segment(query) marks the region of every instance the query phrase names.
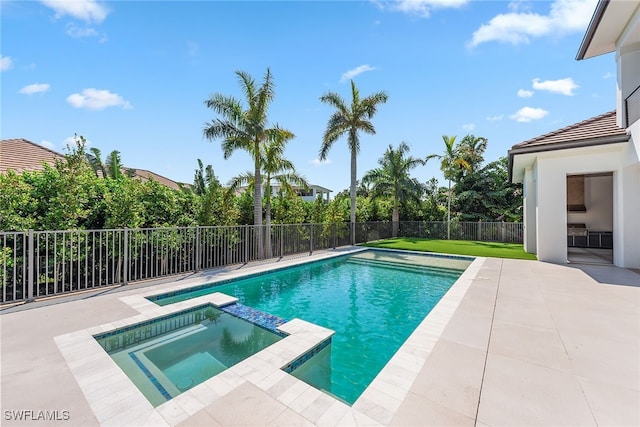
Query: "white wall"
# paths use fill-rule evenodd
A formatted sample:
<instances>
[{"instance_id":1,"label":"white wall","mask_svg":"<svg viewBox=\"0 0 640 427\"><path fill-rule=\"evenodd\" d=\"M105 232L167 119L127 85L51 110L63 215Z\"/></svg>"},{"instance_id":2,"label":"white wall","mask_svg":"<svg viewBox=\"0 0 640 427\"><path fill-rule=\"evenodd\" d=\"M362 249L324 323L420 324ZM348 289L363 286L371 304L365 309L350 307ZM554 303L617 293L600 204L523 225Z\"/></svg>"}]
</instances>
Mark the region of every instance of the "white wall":
<instances>
[{"instance_id":1,"label":"white wall","mask_svg":"<svg viewBox=\"0 0 640 427\"><path fill-rule=\"evenodd\" d=\"M624 47L616 53L617 71L617 113L618 111L617 122L618 126L625 127L624 121L626 112L623 107L624 101L634 90L640 86L640 52L640 44L633 45Z\"/></svg>"},{"instance_id":2,"label":"white wall","mask_svg":"<svg viewBox=\"0 0 640 427\"><path fill-rule=\"evenodd\" d=\"M614 265L627 266L627 257L620 258L625 252L623 247L631 244L629 240L623 238L625 222L634 220L629 216L631 208L622 208L623 204L623 191L628 189L626 183L629 178L623 173L624 153L624 144L608 145L538 153L537 160L537 203L536 207L537 253L539 260L548 262L563 263L567 261L567 250L566 227L567 222L566 199L566 174L586 174L614 172L613 183L613 191L614 217L613 221L614 243ZM637 218L639 210L633 218Z\"/></svg>"},{"instance_id":3,"label":"white wall","mask_svg":"<svg viewBox=\"0 0 640 427\"><path fill-rule=\"evenodd\" d=\"M536 162L532 166L525 169L525 175L523 181L523 206L524 246L524 250L529 253L537 254L536 225L536 213L537 197L536 174Z\"/></svg>"}]
</instances>

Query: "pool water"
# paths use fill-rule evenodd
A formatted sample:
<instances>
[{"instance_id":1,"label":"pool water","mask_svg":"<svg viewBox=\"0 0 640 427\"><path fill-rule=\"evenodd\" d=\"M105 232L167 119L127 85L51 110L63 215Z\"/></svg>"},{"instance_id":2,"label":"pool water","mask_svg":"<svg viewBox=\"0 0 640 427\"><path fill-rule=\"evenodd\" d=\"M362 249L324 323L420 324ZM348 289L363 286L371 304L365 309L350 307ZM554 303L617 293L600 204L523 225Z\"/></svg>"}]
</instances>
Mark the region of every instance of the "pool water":
<instances>
[{"instance_id":1,"label":"pool water","mask_svg":"<svg viewBox=\"0 0 640 427\"><path fill-rule=\"evenodd\" d=\"M414 254L368 250L359 253L237 280L216 286L200 287L190 292L165 297L157 296L149 298L162 305L214 292L219 292L237 297L240 303L286 319L300 318L335 331L331 345L291 374L351 404L355 401L409 336L470 264L473 259L436 257Z\"/></svg>"},{"instance_id":2,"label":"pool water","mask_svg":"<svg viewBox=\"0 0 640 427\"><path fill-rule=\"evenodd\" d=\"M208 305L180 312L176 314L111 332L95 336L96 339L153 405L157 406L203 382L281 339L280 335L265 329Z\"/></svg>"}]
</instances>

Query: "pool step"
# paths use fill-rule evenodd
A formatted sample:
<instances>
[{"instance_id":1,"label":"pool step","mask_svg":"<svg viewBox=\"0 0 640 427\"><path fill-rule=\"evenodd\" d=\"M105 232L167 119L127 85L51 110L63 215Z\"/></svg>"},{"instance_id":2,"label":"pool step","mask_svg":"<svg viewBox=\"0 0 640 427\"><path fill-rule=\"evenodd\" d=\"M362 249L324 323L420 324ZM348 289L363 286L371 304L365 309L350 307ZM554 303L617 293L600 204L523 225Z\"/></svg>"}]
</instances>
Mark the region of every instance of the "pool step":
<instances>
[{"instance_id":1,"label":"pool step","mask_svg":"<svg viewBox=\"0 0 640 427\"><path fill-rule=\"evenodd\" d=\"M346 262L346 263L383 268L416 273L443 276L459 276L461 271L457 269L442 267L421 265L409 264L387 261L371 259L359 259L351 256Z\"/></svg>"}]
</instances>

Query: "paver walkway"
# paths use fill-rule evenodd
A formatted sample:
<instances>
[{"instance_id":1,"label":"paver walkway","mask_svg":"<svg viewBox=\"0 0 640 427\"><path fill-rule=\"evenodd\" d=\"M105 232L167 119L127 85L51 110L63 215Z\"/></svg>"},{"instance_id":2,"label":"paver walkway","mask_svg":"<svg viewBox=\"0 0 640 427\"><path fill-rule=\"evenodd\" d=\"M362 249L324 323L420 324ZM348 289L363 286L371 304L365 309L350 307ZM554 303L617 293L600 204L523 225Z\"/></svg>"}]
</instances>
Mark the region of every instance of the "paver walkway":
<instances>
[{"instance_id":1,"label":"paver walkway","mask_svg":"<svg viewBox=\"0 0 640 427\"><path fill-rule=\"evenodd\" d=\"M566 426L640 425L640 275L630 270L598 266L575 267L537 262L488 258L483 260L468 289L404 396L389 423L376 422L375 412L366 416L332 410L322 407L301 412L302 397L291 402L275 399L272 390L265 390L247 382L184 420L181 425L359 425L388 424L398 426L456 425L501 426L527 425ZM100 424L55 342L53 337L139 314L119 298L139 293L144 289L132 286L126 290L14 312L4 311L0 318L1 393L2 425L41 425L90 426ZM57 415L59 421L15 421L18 416L34 419L39 411L48 411L47 416ZM149 418L148 426L166 422L161 418ZM156 289L168 289L173 284L158 284ZM286 387L285 381L273 386Z\"/></svg>"}]
</instances>

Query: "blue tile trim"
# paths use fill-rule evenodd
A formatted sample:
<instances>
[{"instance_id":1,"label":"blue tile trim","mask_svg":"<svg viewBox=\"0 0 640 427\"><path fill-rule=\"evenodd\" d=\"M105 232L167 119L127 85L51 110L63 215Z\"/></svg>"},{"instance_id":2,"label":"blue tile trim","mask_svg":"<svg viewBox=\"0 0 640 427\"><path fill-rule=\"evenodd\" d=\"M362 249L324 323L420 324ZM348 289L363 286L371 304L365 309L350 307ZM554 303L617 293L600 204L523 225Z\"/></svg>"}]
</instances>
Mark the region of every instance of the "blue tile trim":
<instances>
[{"instance_id":1,"label":"blue tile trim","mask_svg":"<svg viewBox=\"0 0 640 427\"><path fill-rule=\"evenodd\" d=\"M311 261L295 265L278 267L265 271L258 272L234 278L226 279L214 282L187 288L145 297L148 300L155 303L164 299L208 288L213 288L240 280L253 278L278 271L282 271L328 261L338 259L352 255L354 253L348 253L346 254L338 255L334 257Z\"/></svg>"},{"instance_id":2,"label":"blue tile trim","mask_svg":"<svg viewBox=\"0 0 640 427\"><path fill-rule=\"evenodd\" d=\"M314 264L342 258L367 251L392 252L398 253L399 252L410 253L422 256L439 258L454 259L469 261L474 261L474 257L433 253L428 253L413 251L407 251L379 248L369 248L363 247L365 250L339 255L331 258L306 262L306 263L290 266L277 267L269 270L250 274L235 278L227 279L179 290L159 294L145 297L148 300L155 303L164 299L209 288L213 288L240 280L252 278L278 271L301 267Z\"/></svg>"},{"instance_id":3,"label":"blue tile trim","mask_svg":"<svg viewBox=\"0 0 640 427\"><path fill-rule=\"evenodd\" d=\"M158 381L155 377L137 357L133 352L129 352L128 354L136 364L138 367L145 375L167 401L173 398L162 385Z\"/></svg>"},{"instance_id":4,"label":"blue tile trim","mask_svg":"<svg viewBox=\"0 0 640 427\"><path fill-rule=\"evenodd\" d=\"M331 336L329 338L323 341L293 361L281 368L281 369L287 373L291 373L325 348L331 344Z\"/></svg>"},{"instance_id":5,"label":"blue tile trim","mask_svg":"<svg viewBox=\"0 0 640 427\"><path fill-rule=\"evenodd\" d=\"M276 329L283 324L288 322L288 320L263 312L248 306L243 305L239 303L236 303L218 308L227 313L250 322L258 326L268 330L282 337L283 337L288 335Z\"/></svg>"},{"instance_id":6,"label":"blue tile trim","mask_svg":"<svg viewBox=\"0 0 640 427\"><path fill-rule=\"evenodd\" d=\"M112 336L145 326L153 324L159 322L168 320L173 318L182 316L191 312L197 311L210 307L218 310L220 309L209 303L183 310L179 312L151 319L143 322L137 323L111 331L94 335L93 334L93 338L97 340L103 339Z\"/></svg>"}]
</instances>

